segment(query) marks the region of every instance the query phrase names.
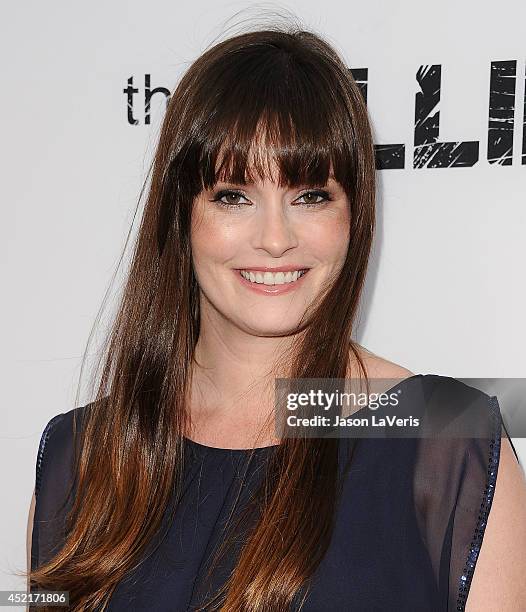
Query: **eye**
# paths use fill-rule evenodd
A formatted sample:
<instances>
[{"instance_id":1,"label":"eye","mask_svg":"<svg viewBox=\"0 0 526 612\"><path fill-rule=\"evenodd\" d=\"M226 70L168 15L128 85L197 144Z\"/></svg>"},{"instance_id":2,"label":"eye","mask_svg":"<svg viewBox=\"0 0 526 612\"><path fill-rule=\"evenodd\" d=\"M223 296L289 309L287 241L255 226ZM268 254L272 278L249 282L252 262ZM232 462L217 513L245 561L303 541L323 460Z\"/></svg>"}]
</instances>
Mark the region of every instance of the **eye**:
<instances>
[{"instance_id":1,"label":"eye","mask_svg":"<svg viewBox=\"0 0 526 612\"><path fill-rule=\"evenodd\" d=\"M319 206L324 203L331 200L330 194L324 190L311 190L303 193L299 198L303 198L307 197L307 201L303 203L304 206L309 207L315 207ZM317 198L321 198L321 200L316 201L310 198L312 197Z\"/></svg>"},{"instance_id":2,"label":"eye","mask_svg":"<svg viewBox=\"0 0 526 612\"><path fill-rule=\"evenodd\" d=\"M240 191L228 189L223 189L215 193L211 201L216 203L220 206L227 208L240 208L246 206L246 203L240 203L236 198L245 198L244 194ZM299 204L309 208L317 207L326 202L331 200L329 192L322 190L310 190L304 192L299 199L306 198L305 202L299 202Z\"/></svg>"},{"instance_id":3,"label":"eye","mask_svg":"<svg viewBox=\"0 0 526 612\"><path fill-rule=\"evenodd\" d=\"M241 198L245 197L241 192L234 190L221 190L216 193L211 201L216 202L218 205L229 208L241 208L247 204L237 202L237 201L231 199L228 202L228 198ZM226 201L222 198L227 198L227 201Z\"/></svg>"}]
</instances>

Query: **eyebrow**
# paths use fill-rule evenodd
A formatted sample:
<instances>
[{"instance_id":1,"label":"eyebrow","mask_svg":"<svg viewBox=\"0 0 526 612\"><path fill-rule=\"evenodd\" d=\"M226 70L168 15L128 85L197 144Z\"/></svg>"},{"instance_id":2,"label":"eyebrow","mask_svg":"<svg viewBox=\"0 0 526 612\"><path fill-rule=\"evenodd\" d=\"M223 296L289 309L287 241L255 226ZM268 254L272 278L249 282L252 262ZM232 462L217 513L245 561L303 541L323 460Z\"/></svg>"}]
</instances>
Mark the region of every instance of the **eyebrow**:
<instances>
[{"instance_id":1,"label":"eyebrow","mask_svg":"<svg viewBox=\"0 0 526 612\"><path fill-rule=\"evenodd\" d=\"M250 186L254 186L256 183L252 181L249 181L245 183L237 183L232 181L228 181L218 180L212 188L216 188L219 184L235 186L236 185ZM328 185L334 183L336 186L339 185L334 176L335 175L329 175L326 184ZM301 187L301 184L298 186ZM315 184L317 183L312 183Z\"/></svg>"}]
</instances>

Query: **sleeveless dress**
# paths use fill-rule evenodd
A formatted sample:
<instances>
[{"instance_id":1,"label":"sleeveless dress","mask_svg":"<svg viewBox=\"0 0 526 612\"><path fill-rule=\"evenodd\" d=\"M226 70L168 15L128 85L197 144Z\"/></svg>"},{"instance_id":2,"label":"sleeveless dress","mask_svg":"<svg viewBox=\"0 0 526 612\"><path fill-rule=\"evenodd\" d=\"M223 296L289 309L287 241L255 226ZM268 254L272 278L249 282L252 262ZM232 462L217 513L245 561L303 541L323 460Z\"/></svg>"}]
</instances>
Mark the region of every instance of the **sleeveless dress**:
<instances>
[{"instance_id":1,"label":"sleeveless dress","mask_svg":"<svg viewBox=\"0 0 526 612\"><path fill-rule=\"evenodd\" d=\"M304 612L439 612L464 610L493 499L500 457L501 437L507 437L497 398L449 377L431 374L418 374L401 381L396 387L401 393L401 405L423 407L430 416L447 399L449 418L456 423L464 415L477 421L477 437L451 438L402 438L389 436L357 439L349 469L345 472L329 548L315 571L302 607L292 608ZM185 451L183 496L168 527L166 536L116 588L107 609L111 612L184 612L193 610L222 584L236 564L236 552L225 558L210 576L206 576L212 554L221 542L230 511L238 512L254 489L275 446L257 448L251 461L247 460L251 450L209 447L184 437ZM32 569L50 558L61 546L65 537L64 518L73 500L68 488L73 479L72 457L73 415L86 407L80 407L52 417L41 435L36 464L36 502L32 538ZM339 438L340 466L348 456L349 437ZM235 504L240 478L245 478L241 497Z\"/></svg>"}]
</instances>

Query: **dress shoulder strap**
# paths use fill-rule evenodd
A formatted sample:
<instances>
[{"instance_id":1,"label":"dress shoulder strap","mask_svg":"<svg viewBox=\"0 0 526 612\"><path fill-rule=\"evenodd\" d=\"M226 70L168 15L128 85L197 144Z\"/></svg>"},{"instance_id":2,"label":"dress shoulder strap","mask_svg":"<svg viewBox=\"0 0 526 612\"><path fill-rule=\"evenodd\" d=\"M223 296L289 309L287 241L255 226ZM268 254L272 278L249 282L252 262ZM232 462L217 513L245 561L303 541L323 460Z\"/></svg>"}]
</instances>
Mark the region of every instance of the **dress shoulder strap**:
<instances>
[{"instance_id":1,"label":"dress shoulder strap","mask_svg":"<svg viewBox=\"0 0 526 612\"><path fill-rule=\"evenodd\" d=\"M460 611L464 610L494 495L500 458L501 438L507 437L497 397L489 395L454 378L431 375L426 382L425 417L432 426L429 431L440 435L427 435L419 439L413 477L413 486L415 511L422 538L426 546L440 593L442 609Z\"/></svg>"},{"instance_id":2,"label":"dress shoulder strap","mask_svg":"<svg viewBox=\"0 0 526 612\"><path fill-rule=\"evenodd\" d=\"M31 567L34 569L48 560L59 550L63 543L65 535L65 521L67 514L71 508L74 495L74 465L75 431L78 427L77 421L82 412L82 408L77 408L55 415L47 423L41 435L36 458L35 483L35 504L31 548Z\"/></svg>"}]
</instances>

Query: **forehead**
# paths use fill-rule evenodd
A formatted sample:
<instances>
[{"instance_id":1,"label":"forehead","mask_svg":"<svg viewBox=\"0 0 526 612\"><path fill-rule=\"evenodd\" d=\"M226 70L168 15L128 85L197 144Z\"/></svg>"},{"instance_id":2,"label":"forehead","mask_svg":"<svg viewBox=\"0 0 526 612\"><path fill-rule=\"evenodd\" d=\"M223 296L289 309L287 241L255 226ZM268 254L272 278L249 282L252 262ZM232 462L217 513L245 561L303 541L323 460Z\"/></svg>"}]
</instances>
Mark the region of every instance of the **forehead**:
<instances>
[{"instance_id":1,"label":"forehead","mask_svg":"<svg viewBox=\"0 0 526 612\"><path fill-rule=\"evenodd\" d=\"M272 188L279 190L286 191L290 189L301 187L321 187L325 186L334 189L340 189L341 187L334 177L331 175L325 183L313 181L309 182L305 182L294 186L286 184L281 184L277 181L266 179L246 180L248 181L238 182L226 180L220 180L215 183L214 188L223 187L235 187L239 185L250 189L261 190Z\"/></svg>"},{"instance_id":2,"label":"forehead","mask_svg":"<svg viewBox=\"0 0 526 612\"><path fill-rule=\"evenodd\" d=\"M256 145L250 151L244 164L236 166L236 160L233 155L225 154L218 155L215 167L215 173L216 183L254 185L274 184L280 187L296 186L300 184L313 185L321 182L318 176L327 174L326 180L327 184L335 184L336 180L332 162L329 163L328 173L321 167L314 170L311 175L302 177L297 174L287 172L283 173L280 164L277 160L276 152L270 147L264 147ZM281 151L278 155L282 155Z\"/></svg>"},{"instance_id":3,"label":"forehead","mask_svg":"<svg viewBox=\"0 0 526 612\"><path fill-rule=\"evenodd\" d=\"M327 140L327 134L312 135L295 127L291 121L280 121L275 118L262 118L254 131L240 122L232 124L229 130L222 129L203 140L201 148L197 147L196 158L200 160L197 171L196 184L201 184L201 189L210 190L220 182L236 185L250 185L270 183L282 188L312 187L326 185L330 176L335 177L339 184L346 184L346 176L352 166L331 139Z\"/></svg>"}]
</instances>

